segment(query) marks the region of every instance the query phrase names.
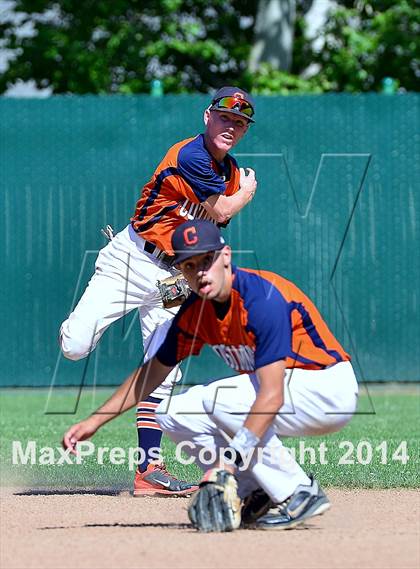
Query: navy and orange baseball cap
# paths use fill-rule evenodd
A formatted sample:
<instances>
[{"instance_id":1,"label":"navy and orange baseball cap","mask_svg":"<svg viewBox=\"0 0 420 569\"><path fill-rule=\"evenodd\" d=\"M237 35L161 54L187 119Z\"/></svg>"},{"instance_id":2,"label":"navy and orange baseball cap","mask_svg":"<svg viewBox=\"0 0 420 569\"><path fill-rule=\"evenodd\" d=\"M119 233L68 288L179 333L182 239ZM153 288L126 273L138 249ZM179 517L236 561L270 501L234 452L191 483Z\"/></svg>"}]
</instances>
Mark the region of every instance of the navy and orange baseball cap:
<instances>
[{"instance_id":1,"label":"navy and orange baseball cap","mask_svg":"<svg viewBox=\"0 0 420 569\"><path fill-rule=\"evenodd\" d=\"M197 255L222 249L226 244L217 226L211 222L206 220L191 220L179 225L173 233L171 241L175 256L172 263L177 264Z\"/></svg>"},{"instance_id":2,"label":"navy and orange baseball cap","mask_svg":"<svg viewBox=\"0 0 420 569\"><path fill-rule=\"evenodd\" d=\"M255 112L255 103L251 95L245 91L237 87L229 86L225 86L217 91L212 100L210 110L213 110L227 112L241 116L251 122L255 122L256 121L252 118Z\"/></svg>"}]
</instances>

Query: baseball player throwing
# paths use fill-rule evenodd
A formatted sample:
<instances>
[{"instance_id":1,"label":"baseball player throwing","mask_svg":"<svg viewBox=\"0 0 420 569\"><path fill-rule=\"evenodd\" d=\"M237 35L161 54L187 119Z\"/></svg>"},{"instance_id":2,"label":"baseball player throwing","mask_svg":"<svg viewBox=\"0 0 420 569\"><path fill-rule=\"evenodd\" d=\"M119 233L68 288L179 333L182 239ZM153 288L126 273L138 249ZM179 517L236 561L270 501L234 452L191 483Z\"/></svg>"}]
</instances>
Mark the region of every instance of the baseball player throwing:
<instances>
[{"instance_id":1,"label":"baseball player throwing","mask_svg":"<svg viewBox=\"0 0 420 569\"><path fill-rule=\"evenodd\" d=\"M129 377L97 414L74 426L64 435L64 447L74 449L78 441L88 438L103 424L136 404L138 397L152 392L181 360L191 355L198 355L205 344L209 345L238 375L194 387L161 403L155 416L163 429L176 443L183 442L184 450L197 459L205 474L188 510L193 526L203 531L229 531L243 525L254 524L261 529L289 529L329 509L329 501L315 479L307 475L281 443L281 437L316 435L338 431L349 421L356 408L358 387L349 357L329 329L311 300L293 283L273 273L239 268L231 264L231 250L225 243L218 228L209 222L197 220L178 226L172 237L175 260L193 291L173 320L166 336L153 358ZM213 453L214 461L209 465L203 462L203 448Z\"/></svg>"},{"instance_id":2,"label":"baseball player throwing","mask_svg":"<svg viewBox=\"0 0 420 569\"><path fill-rule=\"evenodd\" d=\"M224 225L253 198L256 188L255 172L239 169L236 162L229 152L243 137L253 119L254 103L249 94L236 87L224 87L218 91L204 114L205 133L180 142L171 147L143 189L130 224L113 238L107 246L100 251L96 261L95 272L75 309L61 325L60 338L62 352L69 359L76 360L86 357L94 348L107 328L134 308L138 308L146 357L160 344L177 309L164 308L156 283L177 273L171 265L172 256L171 237L175 228L188 219L203 218ZM135 479L134 494L185 494L192 490L191 484L177 480L168 473L162 464L154 464L149 461L149 449L160 446L162 431L155 417L155 410L160 402L170 394L173 383L182 377L175 369L164 382L139 402L137 410L138 446L144 450L144 460L140 462Z\"/></svg>"}]
</instances>

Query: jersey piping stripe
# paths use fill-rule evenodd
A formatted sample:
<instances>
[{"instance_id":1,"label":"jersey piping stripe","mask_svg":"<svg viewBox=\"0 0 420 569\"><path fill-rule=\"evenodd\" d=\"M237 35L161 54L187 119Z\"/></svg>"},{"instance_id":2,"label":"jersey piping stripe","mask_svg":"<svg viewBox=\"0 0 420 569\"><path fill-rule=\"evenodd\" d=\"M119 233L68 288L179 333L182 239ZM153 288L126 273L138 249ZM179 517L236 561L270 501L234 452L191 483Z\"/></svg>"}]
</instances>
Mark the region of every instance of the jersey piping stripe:
<instances>
[{"instance_id":1,"label":"jersey piping stripe","mask_svg":"<svg viewBox=\"0 0 420 569\"><path fill-rule=\"evenodd\" d=\"M154 187L145 203L142 208L138 216L138 221L142 221L147 214L147 210L150 205L152 205L155 200L159 194L163 182L165 178L169 176L178 174L177 168L173 167L169 167L162 171L157 177Z\"/></svg>"},{"instance_id":2,"label":"jersey piping stripe","mask_svg":"<svg viewBox=\"0 0 420 569\"><path fill-rule=\"evenodd\" d=\"M302 318L302 322L305 329L307 333L316 347L321 349L325 351L329 356L335 358L337 363L343 361L341 355L337 351L328 349L323 341L319 335L313 322L309 314L306 310L300 303L292 302L291 304L293 308L297 310L300 314Z\"/></svg>"},{"instance_id":3,"label":"jersey piping stripe","mask_svg":"<svg viewBox=\"0 0 420 569\"><path fill-rule=\"evenodd\" d=\"M298 353L291 351L289 356L287 357L291 357L295 362L298 361L302 363L318 366L321 369L325 367L324 365L314 360L305 357L298 354Z\"/></svg>"},{"instance_id":4,"label":"jersey piping stripe","mask_svg":"<svg viewBox=\"0 0 420 569\"><path fill-rule=\"evenodd\" d=\"M167 213L172 210L177 208L180 204L176 203L174 205L168 206L164 208L156 215L150 220L147 222L137 227L136 231L139 232L145 231L149 229L156 223Z\"/></svg>"}]
</instances>

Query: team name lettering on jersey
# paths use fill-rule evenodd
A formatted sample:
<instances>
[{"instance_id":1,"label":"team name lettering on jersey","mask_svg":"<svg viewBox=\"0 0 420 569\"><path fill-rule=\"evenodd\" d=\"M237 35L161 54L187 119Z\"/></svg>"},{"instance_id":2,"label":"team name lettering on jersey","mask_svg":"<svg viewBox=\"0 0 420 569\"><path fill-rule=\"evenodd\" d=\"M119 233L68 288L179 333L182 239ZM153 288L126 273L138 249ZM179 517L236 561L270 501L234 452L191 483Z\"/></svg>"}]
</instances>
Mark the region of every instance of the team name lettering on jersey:
<instances>
[{"instance_id":1,"label":"team name lettering on jersey","mask_svg":"<svg viewBox=\"0 0 420 569\"><path fill-rule=\"evenodd\" d=\"M186 199L183 203L179 211L180 215L188 220L199 219L203 219L211 221L216 224L216 222L204 208L201 204L191 202L190 200Z\"/></svg>"},{"instance_id":2,"label":"team name lettering on jersey","mask_svg":"<svg viewBox=\"0 0 420 569\"><path fill-rule=\"evenodd\" d=\"M343 361L349 362L350 358L328 328L314 304L297 286L280 276L270 272L250 269L242 269L232 266L233 279L229 310L223 321L219 319L212 303L204 300L194 293L186 300L175 317L164 341L156 355L159 361L164 365L173 367L191 355L198 355L204 346L209 346L230 367L240 372L249 373L284 359L288 369L297 368L319 370Z\"/></svg>"},{"instance_id":3,"label":"team name lettering on jersey","mask_svg":"<svg viewBox=\"0 0 420 569\"><path fill-rule=\"evenodd\" d=\"M255 364L254 351L251 347L246 345L232 346L221 344L211 346L218 356L222 358L228 366L238 371L248 370L250 371L255 369Z\"/></svg>"}]
</instances>

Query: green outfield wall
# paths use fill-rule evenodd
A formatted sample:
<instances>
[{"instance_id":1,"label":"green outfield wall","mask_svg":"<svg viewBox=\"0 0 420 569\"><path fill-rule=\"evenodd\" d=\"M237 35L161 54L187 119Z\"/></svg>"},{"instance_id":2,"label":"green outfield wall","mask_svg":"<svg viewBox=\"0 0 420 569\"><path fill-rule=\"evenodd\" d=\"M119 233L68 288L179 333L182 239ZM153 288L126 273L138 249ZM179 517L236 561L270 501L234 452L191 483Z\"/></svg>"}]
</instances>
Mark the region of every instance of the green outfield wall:
<instances>
[{"instance_id":1,"label":"green outfield wall","mask_svg":"<svg viewBox=\"0 0 420 569\"><path fill-rule=\"evenodd\" d=\"M257 171L258 191L254 201L232 220L225 233L234 250L234 260L238 265L273 270L294 281L312 297L336 335L351 354L360 380L416 381L420 379L420 342L419 293L420 271L419 216L420 207L419 96L410 94L394 96L373 95L353 96L257 97L256 123L234 151L240 165L252 167ZM128 222L141 189L170 145L203 130L202 113L208 101L206 96L60 97L38 100L0 99L1 271L0 386L116 385L141 359L139 324L135 312L107 331L98 348L87 361L67 362L59 354L57 338L60 324L82 292L92 272L97 251L106 244L99 229L108 223L121 230ZM186 368L187 381L194 382L226 374L227 368L207 350Z\"/></svg>"}]
</instances>

